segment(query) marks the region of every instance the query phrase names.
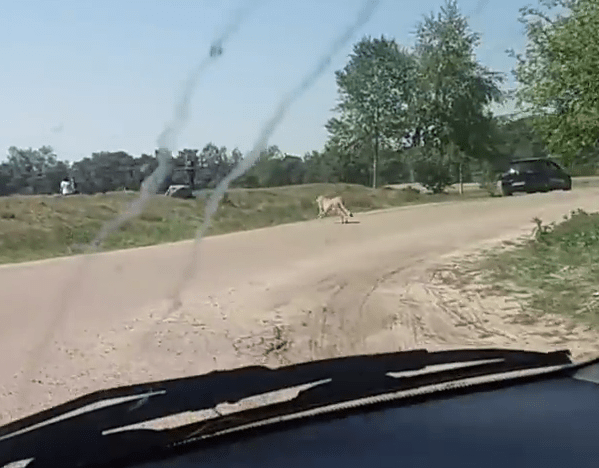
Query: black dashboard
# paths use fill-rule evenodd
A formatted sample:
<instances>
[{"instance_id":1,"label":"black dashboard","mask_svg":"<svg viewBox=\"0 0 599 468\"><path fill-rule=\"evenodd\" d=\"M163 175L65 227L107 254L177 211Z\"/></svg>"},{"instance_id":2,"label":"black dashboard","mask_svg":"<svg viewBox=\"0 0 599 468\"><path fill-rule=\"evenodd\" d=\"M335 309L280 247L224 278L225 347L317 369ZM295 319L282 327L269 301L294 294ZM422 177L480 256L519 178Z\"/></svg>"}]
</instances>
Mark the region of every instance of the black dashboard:
<instances>
[{"instance_id":1,"label":"black dashboard","mask_svg":"<svg viewBox=\"0 0 599 468\"><path fill-rule=\"evenodd\" d=\"M390 408L352 415L336 420L307 422L298 427L268 434L262 434L208 448L161 462L137 465L144 468L239 467L285 468L328 467L360 468L369 467L438 468L442 467L533 468L595 468L599 466L599 385L594 381L564 377L421 403L414 405ZM595 364L594 372L599 375L599 364Z\"/></svg>"}]
</instances>

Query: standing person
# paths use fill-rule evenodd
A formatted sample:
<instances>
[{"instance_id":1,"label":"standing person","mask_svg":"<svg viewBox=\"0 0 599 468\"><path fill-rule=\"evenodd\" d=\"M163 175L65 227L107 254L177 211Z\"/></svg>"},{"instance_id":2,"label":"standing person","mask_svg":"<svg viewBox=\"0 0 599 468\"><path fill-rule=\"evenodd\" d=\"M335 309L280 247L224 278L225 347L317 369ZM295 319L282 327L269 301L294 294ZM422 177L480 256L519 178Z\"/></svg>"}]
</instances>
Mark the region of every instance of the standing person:
<instances>
[{"instance_id":1,"label":"standing person","mask_svg":"<svg viewBox=\"0 0 599 468\"><path fill-rule=\"evenodd\" d=\"M187 175L188 177L188 182L192 190L194 189L195 175L195 158L187 153L185 162Z\"/></svg>"},{"instance_id":2,"label":"standing person","mask_svg":"<svg viewBox=\"0 0 599 468\"><path fill-rule=\"evenodd\" d=\"M70 181L70 185L71 193L73 194L77 194L78 192L76 183L73 177L71 177L69 183Z\"/></svg>"},{"instance_id":3,"label":"standing person","mask_svg":"<svg viewBox=\"0 0 599 468\"><path fill-rule=\"evenodd\" d=\"M61 194L65 196L69 194L70 192L70 185L71 185L70 181L68 177L65 177L61 182L60 184L60 188Z\"/></svg>"}]
</instances>

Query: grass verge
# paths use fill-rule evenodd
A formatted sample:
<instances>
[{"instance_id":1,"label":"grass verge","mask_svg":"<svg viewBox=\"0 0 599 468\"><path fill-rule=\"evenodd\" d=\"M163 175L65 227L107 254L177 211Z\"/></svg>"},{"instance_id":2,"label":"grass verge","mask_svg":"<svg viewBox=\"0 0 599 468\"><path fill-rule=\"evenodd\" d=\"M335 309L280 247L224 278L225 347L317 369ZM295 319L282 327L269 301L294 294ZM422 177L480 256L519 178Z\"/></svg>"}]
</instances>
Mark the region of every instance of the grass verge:
<instances>
[{"instance_id":1,"label":"grass verge","mask_svg":"<svg viewBox=\"0 0 599 468\"><path fill-rule=\"evenodd\" d=\"M91 195L75 195L67 197L47 196L17 196L0 198L0 263L11 263L80 253L80 246L91 242L104 223L116 217L139 194L131 193L110 193ZM420 193L416 190L383 188L374 190L363 186L346 184L311 184L267 189L234 189L228 192L228 202L222 202L208 235L212 235L271 226L316 218L317 211L315 199L318 195L342 195L348 207L355 212L414 204L482 197L486 195L483 191L473 191L463 195L449 194L432 195ZM145 246L193 238L203 219L205 196L192 200L184 200L156 195L139 217L108 237L102 249L109 250Z\"/></svg>"},{"instance_id":2,"label":"grass verge","mask_svg":"<svg viewBox=\"0 0 599 468\"><path fill-rule=\"evenodd\" d=\"M599 326L599 213L588 213L579 209L565 216L563 222L546 225L538 218L533 219L535 225L532 238L513 243L507 243L504 247L487 251L478 259L462 264L458 267L459 273L451 275L453 284L463 287L467 284L477 283L484 286L489 293L498 294L514 297L524 306L528 320L532 321L543 313L561 314L595 327Z\"/></svg>"}]
</instances>

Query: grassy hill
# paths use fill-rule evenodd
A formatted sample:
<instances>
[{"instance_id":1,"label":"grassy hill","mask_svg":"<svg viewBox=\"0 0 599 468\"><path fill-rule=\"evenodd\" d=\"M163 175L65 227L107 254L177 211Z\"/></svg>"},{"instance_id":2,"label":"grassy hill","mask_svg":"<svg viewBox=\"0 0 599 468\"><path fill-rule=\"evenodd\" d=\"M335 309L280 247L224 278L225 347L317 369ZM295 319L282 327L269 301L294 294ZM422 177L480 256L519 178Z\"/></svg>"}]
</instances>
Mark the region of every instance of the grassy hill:
<instances>
[{"instance_id":1,"label":"grassy hill","mask_svg":"<svg viewBox=\"0 0 599 468\"><path fill-rule=\"evenodd\" d=\"M75 254L81 252L81 246L93 240L102 225L122 212L140 194L134 193L115 192L107 194L60 196L14 196L0 198L0 264ZM349 209L356 212L414 204L487 196L485 192L478 190L469 191L461 197L454 193L436 195L420 193L410 189L383 188L374 190L360 185L340 184L312 184L264 189L234 189L228 192L228 201L221 203L209 235L245 230L317 218L315 199L318 195L342 195ZM109 236L102 248L108 250L144 246L193 238L203 219L204 207L208 193L204 192L196 200L183 200L162 196L155 196L140 216Z\"/></svg>"}]
</instances>

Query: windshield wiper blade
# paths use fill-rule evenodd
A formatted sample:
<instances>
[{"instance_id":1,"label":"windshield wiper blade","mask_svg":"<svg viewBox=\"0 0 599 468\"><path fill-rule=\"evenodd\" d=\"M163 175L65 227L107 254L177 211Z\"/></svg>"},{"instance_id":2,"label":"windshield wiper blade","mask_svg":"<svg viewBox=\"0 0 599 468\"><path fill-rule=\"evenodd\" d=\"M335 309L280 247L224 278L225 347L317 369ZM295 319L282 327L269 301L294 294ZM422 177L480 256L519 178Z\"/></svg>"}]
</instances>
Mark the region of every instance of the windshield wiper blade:
<instances>
[{"instance_id":1,"label":"windshield wiper blade","mask_svg":"<svg viewBox=\"0 0 599 468\"><path fill-rule=\"evenodd\" d=\"M229 403L266 393L321 381L327 382L301 392L292 400L235 414L211 419L211 431L275 414L301 410L400 389L412 388L434 382L445 382L469 376L506 372L513 370L571 364L568 351L545 353L498 349L435 351L418 350L372 355L355 356L316 361L273 369L257 366L227 371L217 371L203 375L116 388L92 393L51 409L0 427L0 466L15 460L34 459L32 466L83 466L107 463L128 455L161 449L200 431L193 424L165 430L133 429L107 433L112 430L175 414L210 409L222 403ZM428 367L451 364L454 368L431 372L423 372ZM100 408L87 407L105 404ZM396 378L390 373L400 373Z\"/></svg>"}]
</instances>

